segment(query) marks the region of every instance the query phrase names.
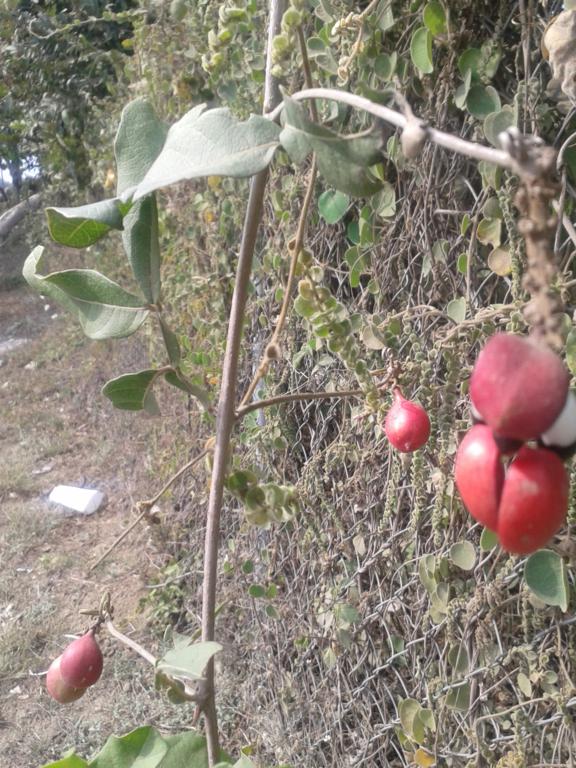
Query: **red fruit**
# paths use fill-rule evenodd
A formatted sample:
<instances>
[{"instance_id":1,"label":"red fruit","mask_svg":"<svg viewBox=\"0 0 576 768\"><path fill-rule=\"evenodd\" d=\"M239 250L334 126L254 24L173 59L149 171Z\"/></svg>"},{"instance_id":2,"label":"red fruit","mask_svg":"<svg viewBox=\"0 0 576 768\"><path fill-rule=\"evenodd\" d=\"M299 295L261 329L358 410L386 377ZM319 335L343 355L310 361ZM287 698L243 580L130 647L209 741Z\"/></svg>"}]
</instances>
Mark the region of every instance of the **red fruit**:
<instances>
[{"instance_id":1,"label":"red fruit","mask_svg":"<svg viewBox=\"0 0 576 768\"><path fill-rule=\"evenodd\" d=\"M507 334L496 334L489 340L480 354L474 368L470 383L470 395L474 408L498 436L525 441L535 439L552 425L564 407L568 391L569 375L560 358L552 351L528 338Z\"/></svg>"},{"instance_id":2,"label":"red fruit","mask_svg":"<svg viewBox=\"0 0 576 768\"><path fill-rule=\"evenodd\" d=\"M430 433L430 420L425 410L419 404L405 399L399 389L394 388L394 402L386 417L384 427L386 435L392 445L401 452L412 452L422 447L428 440Z\"/></svg>"},{"instance_id":3,"label":"red fruit","mask_svg":"<svg viewBox=\"0 0 576 768\"><path fill-rule=\"evenodd\" d=\"M85 688L95 684L100 677L103 667L103 655L94 636L94 631L90 631L71 643L62 654L60 667L63 680L68 684L77 688Z\"/></svg>"},{"instance_id":4,"label":"red fruit","mask_svg":"<svg viewBox=\"0 0 576 768\"><path fill-rule=\"evenodd\" d=\"M455 471L455 482L464 503L472 517L486 527L494 531L498 530L498 509L503 488L505 475L500 452L489 427L479 424L472 427L461 442L456 456Z\"/></svg>"},{"instance_id":5,"label":"red fruit","mask_svg":"<svg viewBox=\"0 0 576 768\"><path fill-rule=\"evenodd\" d=\"M499 508L497 532L502 546L507 551L518 554L528 554L542 547L557 531L565 522L568 503L569 479L561 459L551 451L543 448L534 449L525 446L520 451L508 469Z\"/></svg>"},{"instance_id":6,"label":"red fruit","mask_svg":"<svg viewBox=\"0 0 576 768\"><path fill-rule=\"evenodd\" d=\"M62 679L60 667L62 656L60 656L53 661L48 670L46 678L46 687L50 696L58 702L62 704L70 703L80 698L86 692L86 688L82 688L74 687L68 684Z\"/></svg>"}]
</instances>

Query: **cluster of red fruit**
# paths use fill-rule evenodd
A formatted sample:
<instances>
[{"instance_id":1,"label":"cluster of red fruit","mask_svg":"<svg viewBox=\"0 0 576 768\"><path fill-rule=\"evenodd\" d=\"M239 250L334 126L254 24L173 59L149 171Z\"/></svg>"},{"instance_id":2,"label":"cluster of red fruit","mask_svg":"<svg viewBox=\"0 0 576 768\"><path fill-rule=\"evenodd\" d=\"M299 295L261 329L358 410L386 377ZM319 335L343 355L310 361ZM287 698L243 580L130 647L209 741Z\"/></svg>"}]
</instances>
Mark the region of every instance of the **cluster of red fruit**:
<instances>
[{"instance_id":1,"label":"cluster of red fruit","mask_svg":"<svg viewBox=\"0 0 576 768\"><path fill-rule=\"evenodd\" d=\"M576 399L569 389L569 374L560 358L552 351L530 339L503 333L492 337L479 355L470 380L470 396L475 424L462 440L456 456L455 481L466 508L477 521L497 534L502 548L514 554L530 554L546 544L565 522L568 504L569 480L563 461L576 443Z\"/></svg>"},{"instance_id":2,"label":"cluster of red fruit","mask_svg":"<svg viewBox=\"0 0 576 768\"><path fill-rule=\"evenodd\" d=\"M58 658L53 661L47 673L46 682L46 687L50 696L60 703L64 704L72 702L81 697L89 687L96 683L101 675L103 667L103 656L96 639L94 629L73 641Z\"/></svg>"}]
</instances>

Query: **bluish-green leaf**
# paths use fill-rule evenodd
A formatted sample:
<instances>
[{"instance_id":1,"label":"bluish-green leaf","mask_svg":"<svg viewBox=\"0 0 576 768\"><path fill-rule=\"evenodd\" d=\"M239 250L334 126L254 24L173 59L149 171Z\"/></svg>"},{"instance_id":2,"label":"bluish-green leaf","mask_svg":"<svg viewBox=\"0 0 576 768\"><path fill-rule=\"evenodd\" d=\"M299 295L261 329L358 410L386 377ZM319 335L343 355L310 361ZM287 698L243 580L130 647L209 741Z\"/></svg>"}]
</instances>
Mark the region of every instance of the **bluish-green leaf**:
<instances>
[{"instance_id":1,"label":"bluish-green leaf","mask_svg":"<svg viewBox=\"0 0 576 768\"><path fill-rule=\"evenodd\" d=\"M525 564L524 575L527 586L538 598L548 605L560 607L562 611L566 612L568 608L568 588L565 563L563 559L556 553L550 550L542 549L529 556Z\"/></svg>"},{"instance_id":2,"label":"bluish-green leaf","mask_svg":"<svg viewBox=\"0 0 576 768\"><path fill-rule=\"evenodd\" d=\"M414 31L411 40L410 47L410 51L412 62L421 73L425 74L429 74L433 72L432 50L432 33L425 27L421 27Z\"/></svg>"},{"instance_id":3,"label":"bluish-green leaf","mask_svg":"<svg viewBox=\"0 0 576 768\"><path fill-rule=\"evenodd\" d=\"M73 312L78 319L86 335L93 339L100 339L123 337L134 333L142 324L150 312L142 303L140 298L129 293L116 283L94 270L67 270L42 276L38 272L44 248L38 247L31 252L24 265L23 275L31 286Z\"/></svg>"},{"instance_id":4,"label":"bluish-green leaf","mask_svg":"<svg viewBox=\"0 0 576 768\"><path fill-rule=\"evenodd\" d=\"M501 110L501 102L498 92L491 86L485 86L478 84L473 84L467 95L466 102L466 106L469 112L476 118L483 119L493 112Z\"/></svg>"},{"instance_id":5,"label":"bluish-green leaf","mask_svg":"<svg viewBox=\"0 0 576 768\"><path fill-rule=\"evenodd\" d=\"M186 646L179 646L169 651L158 661L157 666L158 671L173 676L180 676L190 678L201 678L208 662L215 654L222 650L222 646L219 643L209 641L196 643Z\"/></svg>"},{"instance_id":6,"label":"bluish-green leaf","mask_svg":"<svg viewBox=\"0 0 576 768\"><path fill-rule=\"evenodd\" d=\"M369 196L381 189L382 183L369 172L369 168L382 160L381 143L381 136L377 131L358 137L344 137L333 131L310 120L303 105L286 97L284 101L286 122L280 136L280 141L294 162L301 164L310 152L315 152L319 171L328 184L341 192L355 196Z\"/></svg>"},{"instance_id":7,"label":"bluish-green leaf","mask_svg":"<svg viewBox=\"0 0 576 768\"><path fill-rule=\"evenodd\" d=\"M280 130L279 126L264 117L253 115L245 122L238 121L227 108L207 109L205 105L197 105L169 129L163 148L143 179L135 188L124 190L124 198L133 194L135 201L155 190L188 179L213 175L239 177L251 176L263 170L270 162L277 147Z\"/></svg>"},{"instance_id":8,"label":"bluish-green leaf","mask_svg":"<svg viewBox=\"0 0 576 768\"><path fill-rule=\"evenodd\" d=\"M320 214L328 224L334 224L341 220L345 214L350 204L349 196L339 191L331 190L327 190L320 195L318 199L318 207Z\"/></svg>"},{"instance_id":9,"label":"bluish-green leaf","mask_svg":"<svg viewBox=\"0 0 576 768\"><path fill-rule=\"evenodd\" d=\"M509 106L504 106L501 110L495 111L486 116L483 124L483 128L486 139L495 147L499 148L500 146L498 138L499 134L505 131L509 128L516 125L516 118L514 109Z\"/></svg>"},{"instance_id":10,"label":"bluish-green leaf","mask_svg":"<svg viewBox=\"0 0 576 768\"><path fill-rule=\"evenodd\" d=\"M72 248L84 248L96 242L112 229L121 230L123 226L123 206L118 199L111 199L76 207L60 208L50 207L46 209L46 213L50 235L57 242Z\"/></svg>"},{"instance_id":11,"label":"bluish-green leaf","mask_svg":"<svg viewBox=\"0 0 576 768\"><path fill-rule=\"evenodd\" d=\"M167 126L158 119L150 103L142 99L137 99L126 106L123 111L115 140L114 148L117 166L117 194L122 195L127 189L135 186L140 183L154 161L160 153L164 145L168 131Z\"/></svg>"},{"instance_id":12,"label":"bluish-green leaf","mask_svg":"<svg viewBox=\"0 0 576 768\"><path fill-rule=\"evenodd\" d=\"M109 398L116 408L124 410L145 410L155 416L159 411L152 389L154 382L162 373L155 369L148 369L135 373L125 374L108 381L102 389L102 394Z\"/></svg>"},{"instance_id":13,"label":"bluish-green leaf","mask_svg":"<svg viewBox=\"0 0 576 768\"><path fill-rule=\"evenodd\" d=\"M449 302L447 306L446 312L449 318L458 324L464 321L466 314L467 306L465 297L460 297Z\"/></svg>"},{"instance_id":14,"label":"bluish-green leaf","mask_svg":"<svg viewBox=\"0 0 576 768\"><path fill-rule=\"evenodd\" d=\"M147 301L154 304L159 300L161 283L160 274L161 258L158 231L158 216L156 200L153 194L134 204L124 220L123 242L125 251L132 268L135 277Z\"/></svg>"}]
</instances>

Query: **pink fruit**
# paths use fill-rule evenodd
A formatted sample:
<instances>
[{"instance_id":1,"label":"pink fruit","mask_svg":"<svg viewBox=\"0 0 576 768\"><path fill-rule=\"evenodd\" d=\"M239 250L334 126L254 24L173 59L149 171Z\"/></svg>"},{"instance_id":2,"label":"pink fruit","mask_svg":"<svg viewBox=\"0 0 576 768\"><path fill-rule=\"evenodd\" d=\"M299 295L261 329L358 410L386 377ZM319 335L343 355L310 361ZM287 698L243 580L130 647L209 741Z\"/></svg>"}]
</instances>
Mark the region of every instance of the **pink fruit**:
<instances>
[{"instance_id":1,"label":"pink fruit","mask_svg":"<svg viewBox=\"0 0 576 768\"><path fill-rule=\"evenodd\" d=\"M394 402L386 417L384 427L387 438L396 449L402 452L412 452L422 447L428 440L430 433L430 420L425 410L419 404L405 399L397 386L394 390Z\"/></svg>"},{"instance_id":2,"label":"pink fruit","mask_svg":"<svg viewBox=\"0 0 576 768\"><path fill-rule=\"evenodd\" d=\"M518 554L528 554L544 546L565 522L568 504L569 480L564 466L560 458L550 450L540 448L536 449L525 446L519 452L507 471L498 513L498 526L497 531L502 547L507 551Z\"/></svg>"},{"instance_id":3,"label":"pink fruit","mask_svg":"<svg viewBox=\"0 0 576 768\"><path fill-rule=\"evenodd\" d=\"M496 334L489 340L480 354L474 368L470 383L470 394L474 409L488 426L499 436L525 441L535 439L551 427L565 405L568 391L569 375L560 358L552 351L530 339L509 334Z\"/></svg>"},{"instance_id":4,"label":"pink fruit","mask_svg":"<svg viewBox=\"0 0 576 768\"><path fill-rule=\"evenodd\" d=\"M455 482L464 503L472 517L486 527L494 531L498 530L498 509L504 483L505 474L500 452L489 427L479 424L472 427L461 442L457 453L455 467Z\"/></svg>"},{"instance_id":5,"label":"pink fruit","mask_svg":"<svg viewBox=\"0 0 576 768\"><path fill-rule=\"evenodd\" d=\"M102 673L103 665L103 655L94 636L94 631L90 631L71 643L62 654L60 667L63 680L68 684L77 688L86 688L96 683Z\"/></svg>"},{"instance_id":6,"label":"pink fruit","mask_svg":"<svg viewBox=\"0 0 576 768\"><path fill-rule=\"evenodd\" d=\"M80 698L86 692L86 688L73 687L67 683L62 679L60 666L62 657L61 655L53 661L48 670L46 678L46 687L48 692L53 699L62 704L70 703Z\"/></svg>"}]
</instances>

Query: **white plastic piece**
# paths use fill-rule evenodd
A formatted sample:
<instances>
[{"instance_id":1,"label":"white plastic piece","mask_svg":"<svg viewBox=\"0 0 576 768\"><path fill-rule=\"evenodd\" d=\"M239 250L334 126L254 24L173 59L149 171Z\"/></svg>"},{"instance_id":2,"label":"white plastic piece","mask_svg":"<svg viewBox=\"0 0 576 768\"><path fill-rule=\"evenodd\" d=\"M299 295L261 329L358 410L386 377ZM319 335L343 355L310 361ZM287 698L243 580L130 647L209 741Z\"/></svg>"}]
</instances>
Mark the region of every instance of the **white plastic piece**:
<instances>
[{"instance_id":1,"label":"white plastic piece","mask_svg":"<svg viewBox=\"0 0 576 768\"><path fill-rule=\"evenodd\" d=\"M553 424L541 437L543 443L548 446L555 446L563 448L576 443L576 398L573 392L569 391L567 399L563 409Z\"/></svg>"},{"instance_id":2,"label":"white plastic piece","mask_svg":"<svg viewBox=\"0 0 576 768\"><path fill-rule=\"evenodd\" d=\"M48 500L54 504L58 504L68 509L81 514L88 515L93 514L101 507L105 500L105 495L100 491L92 489L80 488L71 486L59 485L54 488L51 492Z\"/></svg>"}]
</instances>

